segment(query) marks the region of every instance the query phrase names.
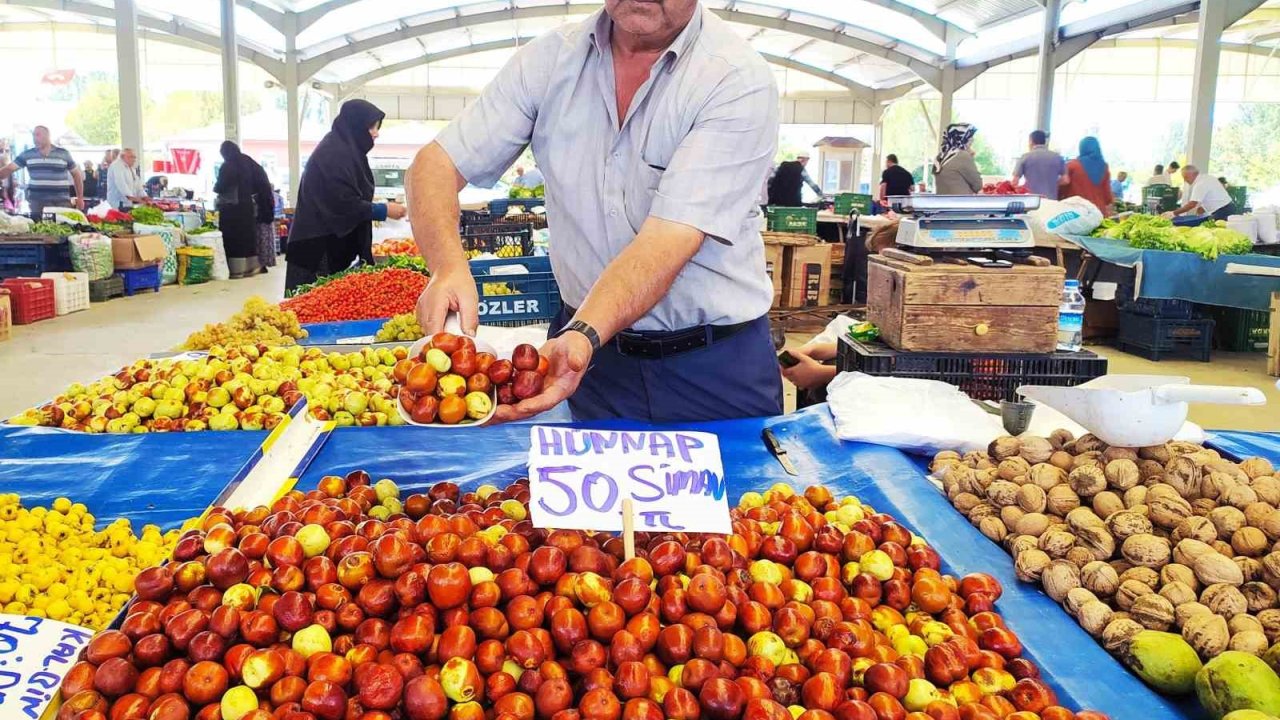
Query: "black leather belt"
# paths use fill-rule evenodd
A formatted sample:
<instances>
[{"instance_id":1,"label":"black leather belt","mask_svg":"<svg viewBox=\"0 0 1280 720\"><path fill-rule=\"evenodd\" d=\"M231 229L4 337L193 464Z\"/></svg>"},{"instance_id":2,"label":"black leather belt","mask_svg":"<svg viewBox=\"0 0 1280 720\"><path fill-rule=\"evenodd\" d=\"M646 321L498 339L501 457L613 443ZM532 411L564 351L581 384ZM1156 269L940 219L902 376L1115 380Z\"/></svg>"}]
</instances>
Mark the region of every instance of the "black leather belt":
<instances>
[{"instance_id":1,"label":"black leather belt","mask_svg":"<svg viewBox=\"0 0 1280 720\"><path fill-rule=\"evenodd\" d=\"M619 333L606 344L625 356L652 359L668 358L712 345L717 342L724 342L754 321L745 322L729 325L706 325L672 331L639 331L625 330ZM566 317L572 317L577 311L566 307Z\"/></svg>"}]
</instances>

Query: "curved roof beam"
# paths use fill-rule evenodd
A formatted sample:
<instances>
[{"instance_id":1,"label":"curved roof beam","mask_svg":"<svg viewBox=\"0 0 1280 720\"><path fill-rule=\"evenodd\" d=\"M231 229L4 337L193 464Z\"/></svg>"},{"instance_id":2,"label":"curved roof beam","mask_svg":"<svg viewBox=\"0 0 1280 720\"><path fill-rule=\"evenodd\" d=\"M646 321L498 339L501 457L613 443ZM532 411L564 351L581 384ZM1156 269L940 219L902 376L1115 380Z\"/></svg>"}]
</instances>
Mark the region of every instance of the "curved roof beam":
<instances>
[{"instance_id":1,"label":"curved roof beam","mask_svg":"<svg viewBox=\"0 0 1280 720\"><path fill-rule=\"evenodd\" d=\"M406 70L432 63L483 52L519 47L532 41L535 37L516 37L463 46L408 59L394 64L384 66L339 83L327 83L324 87L339 99L348 97L373 81ZM877 99L876 91L846 77L792 59L762 52L763 57L772 64L822 79L847 89L857 100L873 107Z\"/></svg>"},{"instance_id":2,"label":"curved roof beam","mask_svg":"<svg viewBox=\"0 0 1280 720\"><path fill-rule=\"evenodd\" d=\"M305 79L313 76L331 62L393 43L445 31L492 23L534 18L586 14L597 11L602 5L596 3L567 3L557 5L518 7L468 14L457 13L452 17L411 26L405 25L365 39L352 41L327 51L308 56L306 50L302 52L303 60L299 68L299 77ZM792 19L789 12L777 17L736 10L731 8L712 9L720 17L729 21L769 29L774 29L805 37L821 40L889 60L910 69L932 86L938 87L942 71L932 63L906 53L848 33L849 26L833 20L835 29L822 28Z\"/></svg>"},{"instance_id":3,"label":"curved roof beam","mask_svg":"<svg viewBox=\"0 0 1280 720\"><path fill-rule=\"evenodd\" d=\"M968 31L934 14L920 9L899 0L863 0L869 3L880 6L911 18L916 21L927 31L940 40L946 43L948 31L955 37L966 38L973 37L974 33Z\"/></svg>"},{"instance_id":4,"label":"curved roof beam","mask_svg":"<svg viewBox=\"0 0 1280 720\"><path fill-rule=\"evenodd\" d=\"M195 23L175 17L171 21L149 13L138 11L138 23L140 27L188 40L201 47L219 51L221 42L216 30L212 31ZM0 4L19 6L64 12L84 16L115 20L115 13L113 9L80 0L0 0ZM284 64L271 50L242 39L239 43L239 53L241 57L260 67L278 80L282 80Z\"/></svg>"}]
</instances>

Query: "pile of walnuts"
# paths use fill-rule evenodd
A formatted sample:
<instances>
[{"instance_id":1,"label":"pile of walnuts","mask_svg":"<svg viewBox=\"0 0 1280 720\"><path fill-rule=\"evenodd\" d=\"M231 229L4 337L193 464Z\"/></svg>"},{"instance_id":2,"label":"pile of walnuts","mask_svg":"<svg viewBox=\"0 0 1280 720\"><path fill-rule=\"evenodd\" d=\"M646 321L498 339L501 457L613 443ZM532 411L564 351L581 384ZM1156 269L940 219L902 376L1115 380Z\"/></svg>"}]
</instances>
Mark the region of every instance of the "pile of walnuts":
<instances>
[{"instance_id":1,"label":"pile of walnuts","mask_svg":"<svg viewBox=\"0 0 1280 720\"><path fill-rule=\"evenodd\" d=\"M1200 445L1178 442L1143 448L1110 447L1090 433L1077 439L1060 429L1047 437L999 437L984 452L938 452L930 468L952 503L988 538L1003 545L1012 554L1018 579L1039 584L1111 652L1117 653L1142 629L1177 632L1206 660L1228 649L1260 655L1280 639L1280 480L1269 461L1256 457L1237 464Z\"/></svg>"}]
</instances>

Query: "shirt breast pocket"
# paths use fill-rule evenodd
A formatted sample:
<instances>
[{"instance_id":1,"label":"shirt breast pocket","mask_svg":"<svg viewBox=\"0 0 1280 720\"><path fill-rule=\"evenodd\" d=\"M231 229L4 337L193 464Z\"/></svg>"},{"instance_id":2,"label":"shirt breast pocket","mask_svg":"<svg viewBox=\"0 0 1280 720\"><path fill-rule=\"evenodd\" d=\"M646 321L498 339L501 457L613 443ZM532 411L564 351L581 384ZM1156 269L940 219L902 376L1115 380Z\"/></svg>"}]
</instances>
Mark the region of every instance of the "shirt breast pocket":
<instances>
[{"instance_id":1,"label":"shirt breast pocket","mask_svg":"<svg viewBox=\"0 0 1280 720\"><path fill-rule=\"evenodd\" d=\"M655 197L666 169L665 166L655 166L642 161L629 176L626 183L624 195L624 209L633 232L637 233L649 215Z\"/></svg>"}]
</instances>

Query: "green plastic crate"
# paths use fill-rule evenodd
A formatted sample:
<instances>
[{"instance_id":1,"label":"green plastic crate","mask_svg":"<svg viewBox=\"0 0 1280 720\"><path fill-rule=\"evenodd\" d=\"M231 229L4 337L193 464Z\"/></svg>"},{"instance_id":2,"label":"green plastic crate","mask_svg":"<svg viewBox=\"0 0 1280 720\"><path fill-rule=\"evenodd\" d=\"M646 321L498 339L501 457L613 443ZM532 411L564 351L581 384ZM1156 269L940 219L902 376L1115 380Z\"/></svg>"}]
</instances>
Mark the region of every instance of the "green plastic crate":
<instances>
[{"instance_id":1,"label":"green plastic crate","mask_svg":"<svg viewBox=\"0 0 1280 720\"><path fill-rule=\"evenodd\" d=\"M1251 310L1223 307L1212 307L1209 314L1217 321L1215 337L1217 349L1234 352L1266 352L1268 348L1270 316L1269 311Z\"/></svg>"},{"instance_id":2,"label":"green plastic crate","mask_svg":"<svg viewBox=\"0 0 1280 720\"><path fill-rule=\"evenodd\" d=\"M1178 189L1170 185L1164 185L1151 185L1144 188L1142 194L1144 208L1148 198L1158 198L1159 202L1156 212L1163 212L1175 210L1179 205L1179 193Z\"/></svg>"},{"instance_id":3,"label":"green plastic crate","mask_svg":"<svg viewBox=\"0 0 1280 720\"><path fill-rule=\"evenodd\" d=\"M1242 213L1246 212L1249 208L1248 199L1248 188L1245 186L1237 186L1233 185L1227 188L1228 193L1231 198L1237 212Z\"/></svg>"},{"instance_id":4,"label":"green plastic crate","mask_svg":"<svg viewBox=\"0 0 1280 720\"><path fill-rule=\"evenodd\" d=\"M796 207L768 206L766 211L768 230L775 232L782 232L803 233L816 235L817 227L817 212L816 208Z\"/></svg>"},{"instance_id":5,"label":"green plastic crate","mask_svg":"<svg viewBox=\"0 0 1280 720\"><path fill-rule=\"evenodd\" d=\"M872 207L872 198L870 194L852 193L840 193L835 196L834 201L834 213L841 215L848 215L856 209L859 214L866 215L871 213Z\"/></svg>"}]
</instances>

